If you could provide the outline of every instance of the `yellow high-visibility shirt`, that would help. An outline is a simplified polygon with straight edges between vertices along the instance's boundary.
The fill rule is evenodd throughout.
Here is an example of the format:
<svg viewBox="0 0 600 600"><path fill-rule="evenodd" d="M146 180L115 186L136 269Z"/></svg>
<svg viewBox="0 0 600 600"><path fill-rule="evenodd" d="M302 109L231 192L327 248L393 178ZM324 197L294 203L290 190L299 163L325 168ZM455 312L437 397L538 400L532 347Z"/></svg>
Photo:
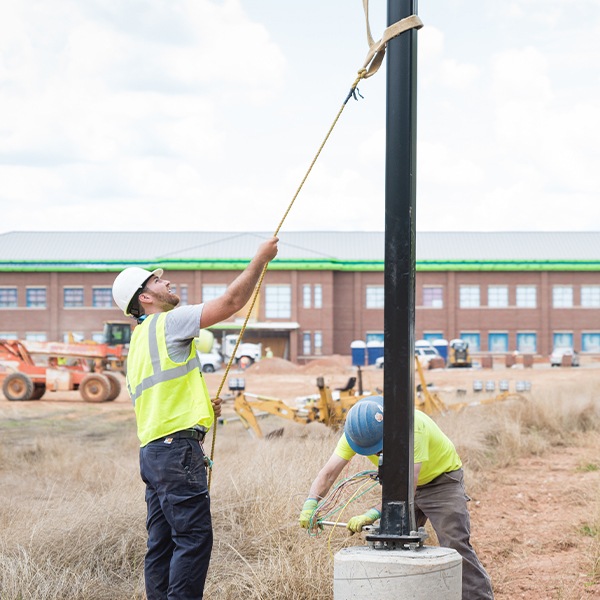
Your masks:
<svg viewBox="0 0 600 600"><path fill-rule="evenodd" d="M462 463L452 441L446 436L435 422L427 414L415 409L414 428L414 463L421 463L421 467L417 485L424 485L444 473L453 471L462 467ZM356 454L349 445L344 433L336 445L335 454L348 461ZM378 466L380 458L376 455L371 455L367 457L374 465Z"/></svg>

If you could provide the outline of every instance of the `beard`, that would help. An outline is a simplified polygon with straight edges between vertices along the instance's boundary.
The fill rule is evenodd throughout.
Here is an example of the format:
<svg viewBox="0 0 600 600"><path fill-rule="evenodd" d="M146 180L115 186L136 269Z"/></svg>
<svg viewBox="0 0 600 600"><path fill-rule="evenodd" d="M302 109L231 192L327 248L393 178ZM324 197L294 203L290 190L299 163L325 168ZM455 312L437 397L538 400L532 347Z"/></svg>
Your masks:
<svg viewBox="0 0 600 600"><path fill-rule="evenodd" d="M158 302L162 306L163 311L167 311L171 310L177 306L180 301L180 297L176 294L164 291L166 292L149 292Z"/></svg>

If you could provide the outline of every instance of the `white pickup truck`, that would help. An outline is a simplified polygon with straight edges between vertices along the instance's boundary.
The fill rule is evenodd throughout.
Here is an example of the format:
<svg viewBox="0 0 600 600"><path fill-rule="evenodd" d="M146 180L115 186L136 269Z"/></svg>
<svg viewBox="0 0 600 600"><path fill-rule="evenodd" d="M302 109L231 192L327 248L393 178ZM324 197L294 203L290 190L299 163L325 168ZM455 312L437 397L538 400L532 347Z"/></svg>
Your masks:
<svg viewBox="0 0 600 600"><path fill-rule="evenodd" d="M216 352L204 353L199 352L198 355L200 360L202 371L205 373L212 373L220 369L223 363L222 358L220 354Z"/></svg>

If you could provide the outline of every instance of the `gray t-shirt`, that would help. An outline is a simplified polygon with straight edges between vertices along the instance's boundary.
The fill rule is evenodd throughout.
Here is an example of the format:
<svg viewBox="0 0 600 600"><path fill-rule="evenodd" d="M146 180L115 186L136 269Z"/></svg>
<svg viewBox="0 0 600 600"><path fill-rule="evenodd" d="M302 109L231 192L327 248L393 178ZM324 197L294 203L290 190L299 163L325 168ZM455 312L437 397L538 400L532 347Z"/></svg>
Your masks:
<svg viewBox="0 0 600 600"><path fill-rule="evenodd" d="M198 337L200 330L200 321L203 308L203 304L188 305L175 308L167 313L165 326L166 342L169 357L175 362L184 362L190 354L190 346L193 342L193 338Z"/></svg>

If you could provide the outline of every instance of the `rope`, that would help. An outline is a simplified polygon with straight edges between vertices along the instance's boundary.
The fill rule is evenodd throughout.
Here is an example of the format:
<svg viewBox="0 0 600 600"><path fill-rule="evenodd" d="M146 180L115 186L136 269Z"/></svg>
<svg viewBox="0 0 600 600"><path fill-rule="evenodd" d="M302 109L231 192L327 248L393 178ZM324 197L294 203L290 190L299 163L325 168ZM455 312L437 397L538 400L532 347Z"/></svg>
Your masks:
<svg viewBox="0 0 600 600"><path fill-rule="evenodd" d="M361 80L370 77L376 73L382 63L386 46L389 40L412 28L419 29L424 25L417 16L413 15L399 21L385 30L381 40L374 42L371 35L368 14L368 6L369 0L363 0L363 6L365 13L369 51L366 59L351 87L349 92L336 115L307 170L276 228L273 236L277 237L300 192L320 155L332 132L343 112L348 101L352 97L357 100L356 94L360 95L357 86ZM219 399L251 315L257 300L268 266L268 263L262 270L253 295L252 300L243 323L236 343L226 367L215 398ZM208 490L211 487L216 440L216 428L213 422L211 448L209 461Z"/></svg>

